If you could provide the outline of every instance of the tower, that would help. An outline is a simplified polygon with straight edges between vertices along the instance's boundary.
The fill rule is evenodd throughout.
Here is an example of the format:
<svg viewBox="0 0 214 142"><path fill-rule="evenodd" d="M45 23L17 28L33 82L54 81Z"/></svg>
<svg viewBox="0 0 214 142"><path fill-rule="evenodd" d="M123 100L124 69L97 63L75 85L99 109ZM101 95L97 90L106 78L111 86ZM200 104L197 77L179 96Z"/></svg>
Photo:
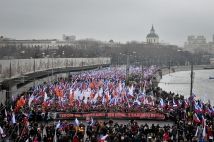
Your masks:
<svg viewBox="0 0 214 142"><path fill-rule="evenodd" d="M152 27L149 34L147 35L146 39L147 43L159 43L159 37L155 32L153 25L152 26Z"/></svg>

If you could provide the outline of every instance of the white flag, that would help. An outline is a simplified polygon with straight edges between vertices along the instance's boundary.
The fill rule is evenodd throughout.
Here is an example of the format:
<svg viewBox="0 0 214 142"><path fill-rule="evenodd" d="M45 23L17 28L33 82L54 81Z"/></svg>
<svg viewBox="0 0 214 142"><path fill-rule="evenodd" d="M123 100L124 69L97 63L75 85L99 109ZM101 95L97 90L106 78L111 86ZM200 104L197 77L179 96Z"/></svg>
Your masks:
<svg viewBox="0 0 214 142"><path fill-rule="evenodd" d="M198 126L195 134L196 137L198 134Z"/></svg>
<svg viewBox="0 0 214 142"><path fill-rule="evenodd" d="M1 127L0 125L0 133L3 134L4 133L2 128Z"/></svg>
<svg viewBox="0 0 214 142"><path fill-rule="evenodd" d="M44 103L47 99L47 93L45 91L44 98Z"/></svg>
<svg viewBox="0 0 214 142"><path fill-rule="evenodd" d="M7 118L7 112L5 108L5 115Z"/></svg>
<svg viewBox="0 0 214 142"><path fill-rule="evenodd" d="M14 112L12 115L12 123L15 124L16 122Z"/></svg>

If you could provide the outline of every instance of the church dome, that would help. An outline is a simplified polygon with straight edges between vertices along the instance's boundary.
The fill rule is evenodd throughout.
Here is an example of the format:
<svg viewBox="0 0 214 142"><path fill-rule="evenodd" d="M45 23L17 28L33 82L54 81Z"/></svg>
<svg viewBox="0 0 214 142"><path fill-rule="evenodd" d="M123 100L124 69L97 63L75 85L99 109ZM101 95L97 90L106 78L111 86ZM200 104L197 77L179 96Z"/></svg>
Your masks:
<svg viewBox="0 0 214 142"><path fill-rule="evenodd" d="M159 38L159 36L155 33L149 33L147 36L147 38Z"/></svg>
<svg viewBox="0 0 214 142"><path fill-rule="evenodd" d="M149 34L148 34L146 38L148 44L149 43L158 43L159 41L159 37L155 32L155 31L153 27L153 26L152 24L152 29L151 29Z"/></svg>

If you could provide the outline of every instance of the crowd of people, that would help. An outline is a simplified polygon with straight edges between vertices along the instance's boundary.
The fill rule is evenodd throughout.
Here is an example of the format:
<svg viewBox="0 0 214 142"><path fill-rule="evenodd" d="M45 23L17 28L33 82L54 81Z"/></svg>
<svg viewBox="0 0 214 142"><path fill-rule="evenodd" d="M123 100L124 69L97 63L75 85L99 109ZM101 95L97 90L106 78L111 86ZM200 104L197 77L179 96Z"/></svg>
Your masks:
<svg viewBox="0 0 214 142"><path fill-rule="evenodd" d="M163 141L193 141L213 141L214 120L213 119L214 110L211 105L210 101L206 102L202 100L196 100L196 95L194 94L188 98L174 93L164 91L158 87L152 87L150 84L151 77L156 73L158 68L153 66L149 68L144 68L144 75L140 68L131 68L130 73L133 79L132 83L128 84L124 81L125 77L124 67L118 68L108 68L101 70L72 75L67 78L60 78L56 81L51 83L46 83L35 87L14 97L1 105L0 124L1 139L4 142L8 139L14 142L38 142L42 141L46 142L61 141L72 141L76 142L83 141L92 141L124 142ZM86 127L83 123L77 125L72 122L68 122L64 121L50 124L49 120L53 119L50 114L53 112L67 112L72 113L95 112L100 112L151 112L160 113L165 115L165 122L171 121L175 124L172 126L165 126L162 128L158 125L147 126L147 124L139 125L136 120L131 120L129 124L123 124L115 123L111 120L100 121L93 117Z"/></svg>

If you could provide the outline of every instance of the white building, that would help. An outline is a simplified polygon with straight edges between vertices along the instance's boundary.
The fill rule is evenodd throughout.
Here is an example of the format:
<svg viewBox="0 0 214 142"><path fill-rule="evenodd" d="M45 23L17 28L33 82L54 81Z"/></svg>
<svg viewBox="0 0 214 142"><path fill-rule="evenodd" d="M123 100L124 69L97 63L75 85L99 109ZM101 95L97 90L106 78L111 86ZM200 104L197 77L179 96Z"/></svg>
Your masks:
<svg viewBox="0 0 214 142"><path fill-rule="evenodd" d="M153 25L152 24L152 29L151 29L149 34L147 35L146 39L147 43L159 43L159 37L155 32L154 27L153 29Z"/></svg>
<svg viewBox="0 0 214 142"><path fill-rule="evenodd" d="M2 37L2 39L0 36L0 48L10 46L18 48L23 47L29 48L38 47L42 50L46 50L51 48L52 47L56 47L71 46L80 47L78 41L74 40L64 40L50 39L34 40L36 39L28 40L20 40L10 39L8 38L6 39ZM113 47L114 46L116 47L120 44L113 42L104 42L100 41L90 38L86 39L85 40L85 41L90 42L97 42L101 45L99 46L109 46Z"/></svg>
<svg viewBox="0 0 214 142"><path fill-rule="evenodd" d="M73 36L68 36L64 34L63 35L63 40L71 41L75 41L76 40L76 36L72 35Z"/></svg>
<svg viewBox="0 0 214 142"><path fill-rule="evenodd" d="M187 51L191 52L192 53L205 52L209 53L214 54L214 34L213 37L213 41L208 43L206 42L206 38L203 36L198 36L196 37L192 35L190 36L188 36L188 40L189 41L185 42L184 46L184 50Z"/></svg>

